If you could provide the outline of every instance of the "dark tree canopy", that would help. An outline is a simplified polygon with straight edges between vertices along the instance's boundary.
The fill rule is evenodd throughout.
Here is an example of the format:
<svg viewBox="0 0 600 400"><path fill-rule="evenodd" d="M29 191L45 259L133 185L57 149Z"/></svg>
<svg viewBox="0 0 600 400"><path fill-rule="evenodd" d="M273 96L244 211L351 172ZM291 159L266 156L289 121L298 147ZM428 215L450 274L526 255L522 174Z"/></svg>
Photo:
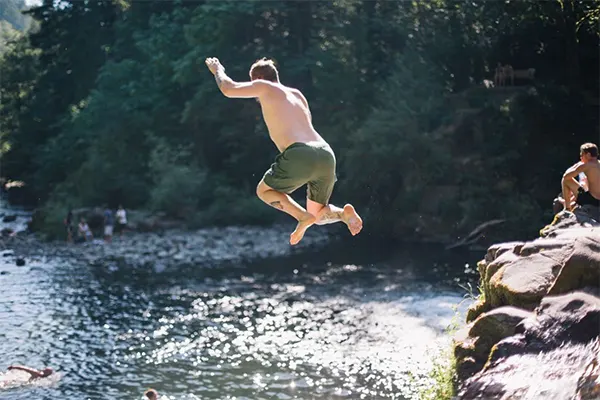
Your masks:
<svg viewBox="0 0 600 400"><path fill-rule="evenodd" d="M266 223L282 216L255 200L254 187L276 154L261 118L258 104L252 100L231 100L222 96L204 65L205 57L218 56L233 79L247 80L250 63L263 56L276 59L283 83L302 89L309 101L316 129L332 144L338 158L338 182L332 202L352 202L365 215L367 229L400 238L436 239L458 235L489 219L504 218L509 221L505 233L531 233L551 217L551 201L560 189L561 173L577 159L578 146L585 141L598 141L599 1L537 1L436 0L427 2L342 0L335 2L289 1L204 1L46 0L26 13L36 21L36 28L9 44L0 61L1 76L0 139L3 178L25 181L32 199L44 210L49 226L62 219L67 208L104 204L160 210L197 224ZM533 81L518 75L513 86L488 88L499 62L521 72L535 69ZM26 29L21 0L0 0L0 18L18 29Z"/></svg>

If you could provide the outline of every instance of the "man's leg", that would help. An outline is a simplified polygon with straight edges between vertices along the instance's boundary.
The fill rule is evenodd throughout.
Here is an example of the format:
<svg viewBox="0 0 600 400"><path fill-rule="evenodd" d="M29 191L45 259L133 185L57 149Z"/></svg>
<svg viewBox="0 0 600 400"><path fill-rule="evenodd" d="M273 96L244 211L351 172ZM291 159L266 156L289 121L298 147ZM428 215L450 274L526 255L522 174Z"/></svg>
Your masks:
<svg viewBox="0 0 600 400"><path fill-rule="evenodd" d="M569 180L562 179L561 183L562 189L563 200L565 201L565 208L567 208L567 199L569 199L570 207L568 208L568 212L572 210L575 204L580 186L575 179L567 179Z"/></svg>
<svg viewBox="0 0 600 400"><path fill-rule="evenodd" d="M290 236L290 244L295 245L301 240L306 230L315 223L316 218L297 203L288 195L277 191L269 187L265 182L261 180L257 187L257 195L261 200L269 205L286 213L296 219L298 222L297 226Z"/></svg>
<svg viewBox="0 0 600 400"><path fill-rule="evenodd" d="M353 236L359 233L363 225L362 220L354 208L351 204L346 204L343 209L331 204L323 205L307 198L307 211L316 217L315 225L324 225L339 222L344 222L347 226Z"/></svg>

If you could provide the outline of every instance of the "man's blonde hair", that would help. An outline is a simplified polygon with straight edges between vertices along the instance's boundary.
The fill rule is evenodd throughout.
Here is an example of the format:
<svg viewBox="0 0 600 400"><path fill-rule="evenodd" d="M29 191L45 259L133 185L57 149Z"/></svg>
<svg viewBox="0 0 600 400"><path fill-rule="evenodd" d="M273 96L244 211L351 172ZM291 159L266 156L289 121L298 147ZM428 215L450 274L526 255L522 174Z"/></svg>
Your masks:
<svg viewBox="0 0 600 400"><path fill-rule="evenodd" d="M261 79L266 80L273 82L278 82L279 80L278 72L276 68L273 60L264 57L256 61L252 65L250 69L250 76L251 80Z"/></svg>

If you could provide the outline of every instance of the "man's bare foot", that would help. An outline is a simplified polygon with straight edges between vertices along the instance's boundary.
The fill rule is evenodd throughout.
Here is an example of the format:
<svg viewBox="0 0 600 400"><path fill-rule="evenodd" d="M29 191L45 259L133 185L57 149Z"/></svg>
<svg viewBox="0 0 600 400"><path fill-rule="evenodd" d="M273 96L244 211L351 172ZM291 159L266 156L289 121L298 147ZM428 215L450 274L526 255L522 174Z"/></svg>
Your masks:
<svg viewBox="0 0 600 400"><path fill-rule="evenodd" d="M295 245L301 241L307 229L316 222L316 218L310 213L306 213L304 217L298 221L296 229L291 233L290 238L290 244Z"/></svg>
<svg viewBox="0 0 600 400"><path fill-rule="evenodd" d="M359 215L351 204L346 204L343 209L343 219L347 226L353 236L359 233L363 226L363 222Z"/></svg>

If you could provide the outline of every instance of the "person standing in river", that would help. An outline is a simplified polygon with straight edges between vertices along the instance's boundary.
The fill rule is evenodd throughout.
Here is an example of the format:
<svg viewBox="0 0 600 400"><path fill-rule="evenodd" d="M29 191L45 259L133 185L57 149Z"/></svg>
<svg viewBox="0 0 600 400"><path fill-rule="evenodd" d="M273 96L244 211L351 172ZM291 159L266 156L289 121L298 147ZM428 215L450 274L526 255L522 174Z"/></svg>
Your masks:
<svg viewBox="0 0 600 400"><path fill-rule="evenodd" d="M574 203L581 206L585 205L600 206L600 162L598 159L598 146L592 143L584 143L580 148L580 161L575 164L566 170L561 181L563 202L565 210L570 211L574 210ZM575 178L579 176L582 178L580 183Z"/></svg>
<svg viewBox="0 0 600 400"><path fill-rule="evenodd" d="M116 221L117 219L116 231L120 233L120 237L122 237L127 225L127 217L126 212L121 204L120 204L116 213Z"/></svg>
<svg viewBox="0 0 600 400"><path fill-rule="evenodd" d="M73 239L73 215L72 210L69 210L67 216L64 221L64 224L66 228L67 234L67 241L68 243L72 243Z"/></svg>
<svg viewBox="0 0 600 400"><path fill-rule="evenodd" d="M114 224L114 219L112 210L107 206L106 205L104 212L104 239L106 243L111 243L112 241L113 230Z"/></svg>
<svg viewBox="0 0 600 400"><path fill-rule="evenodd" d="M83 241L87 242L88 240L92 240L94 239L93 234L84 218L81 218L78 228L79 234Z"/></svg>
<svg viewBox="0 0 600 400"><path fill-rule="evenodd" d="M329 145L313 127L311 114L307 100L299 90L280 84L278 72L273 61L264 58L257 61L249 68L250 82L235 82L225 73L225 69L217 58L207 58L205 62L222 93L228 98L256 98L261 105L263 117L268 129L270 137L280 152L258 185L256 191L258 197L267 204L290 215L298 221L297 226L290 236L290 244L295 245L301 241L306 230L314 224L322 225L341 221L345 223L353 236L361 231L363 224L362 220L351 204L346 204L343 209L328 203L336 181L336 159L333 151ZM288 194L307 184L306 209L294 201Z"/></svg>

